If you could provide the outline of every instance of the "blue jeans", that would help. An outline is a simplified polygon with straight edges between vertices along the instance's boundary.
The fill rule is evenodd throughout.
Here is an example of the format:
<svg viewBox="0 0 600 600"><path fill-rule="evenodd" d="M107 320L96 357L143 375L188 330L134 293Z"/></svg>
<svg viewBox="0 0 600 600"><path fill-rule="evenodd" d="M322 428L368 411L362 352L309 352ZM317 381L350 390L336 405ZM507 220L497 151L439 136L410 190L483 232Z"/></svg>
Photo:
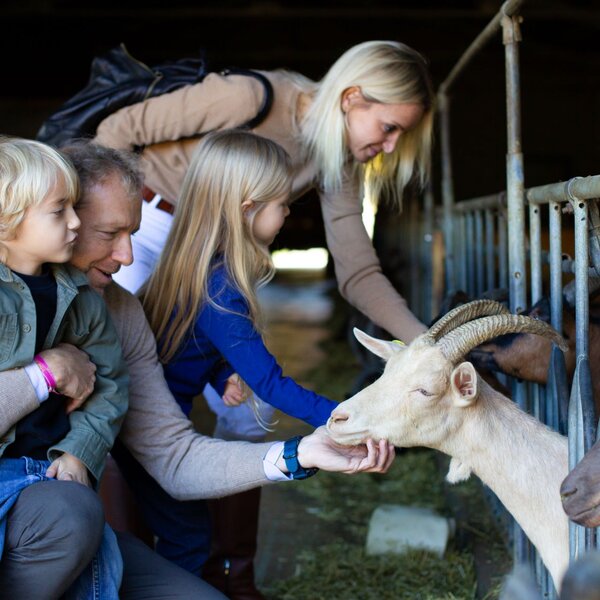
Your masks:
<svg viewBox="0 0 600 600"><path fill-rule="evenodd" d="M105 526L103 537L99 548L94 558L68 590L64 597L68 600L118 600L118 594L122 576L123 564L115 535L109 527ZM52 481L44 475L51 462L35 460L27 457L16 459L8 458L0 459L0 561L3 551L8 513L17 500L20 493L24 488L42 481Z"/></svg>
<svg viewBox="0 0 600 600"><path fill-rule="evenodd" d="M210 518L206 501L178 501L165 492L160 486L134 458L118 438L110 453L132 490L142 515L146 523L157 537L156 552L187 571L200 577L202 568L209 555L211 539L210 532Z"/></svg>

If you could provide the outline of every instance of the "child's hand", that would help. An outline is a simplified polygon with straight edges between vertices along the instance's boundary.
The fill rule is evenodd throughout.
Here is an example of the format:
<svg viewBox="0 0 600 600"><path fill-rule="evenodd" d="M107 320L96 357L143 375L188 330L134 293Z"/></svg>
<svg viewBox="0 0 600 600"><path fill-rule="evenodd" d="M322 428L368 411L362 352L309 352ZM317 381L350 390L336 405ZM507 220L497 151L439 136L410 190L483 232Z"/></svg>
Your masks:
<svg viewBox="0 0 600 600"><path fill-rule="evenodd" d="M91 487L87 469L85 465L76 457L68 453L63 453L60 457L54 460L48 468L46 472L46 477L55 478L60 481L75 481L86 486Z"/></svg>
<svg viewBox="0 0 600 600"><path fill-rule="evenodd" d="M238 374L234 372L227 380L222 398L225 405L231 407L235 407L240 405L247 399L242 388L241 380Z"/></svg>

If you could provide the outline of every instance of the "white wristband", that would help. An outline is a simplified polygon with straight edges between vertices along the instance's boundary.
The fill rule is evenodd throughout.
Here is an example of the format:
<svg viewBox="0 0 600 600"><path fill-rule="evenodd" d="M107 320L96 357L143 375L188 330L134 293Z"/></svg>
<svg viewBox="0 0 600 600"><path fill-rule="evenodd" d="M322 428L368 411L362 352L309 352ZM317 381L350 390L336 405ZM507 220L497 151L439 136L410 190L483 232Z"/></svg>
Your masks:
<svg viewBox="0 0 600 600"><path fill-rule="evenodd" d="M29 378L34 389L37 397L40 403L48 399L49 395L48 385L39 366L34 361L32 363L24 367L25 372Z"/></svg>

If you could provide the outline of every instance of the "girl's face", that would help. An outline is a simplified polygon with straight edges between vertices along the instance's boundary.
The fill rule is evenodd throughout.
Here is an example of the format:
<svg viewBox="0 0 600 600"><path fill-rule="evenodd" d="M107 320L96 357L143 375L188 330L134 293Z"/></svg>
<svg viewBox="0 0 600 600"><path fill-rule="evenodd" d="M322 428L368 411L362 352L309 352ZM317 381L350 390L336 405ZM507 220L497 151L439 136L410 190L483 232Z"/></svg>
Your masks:
<svg viewBox="0 0 600 600"><path fill-rule="evenodd" d="M418 103L384 104L365 100L359 88L353 87L346 89L342 96L341 108L345 115L347 142L349 149L356 160L361 163L366 163L381 152L392 153L396 146L400 136L416 127L420 122L424 114L424 106Z"/></svg>
<svg viewBox="0 0 600 600"><path fill-rule="evenodd" d="M1 242L7 250L6 265L13 270L26 275L40 275L43 263L63 263L70 260L77 235L76 231L80 225L80 221L74 211L72 202L66 198L65 183L61 180L47 195L41 203L27 209L23 220L18 227L14 237L10 240Z"/></svg>
<svg viewBox="0 0 600 600"><path fill-rule="evenodd" d="M255 215L252 224L252 229L255 239L260 243L268 246L272 243L283 225L286 217L290 214L289 203L289 195L287 193L265 203ZM241 204L245 214L249 214L249 211L256 210L258 204L250 200Z"/></svg>

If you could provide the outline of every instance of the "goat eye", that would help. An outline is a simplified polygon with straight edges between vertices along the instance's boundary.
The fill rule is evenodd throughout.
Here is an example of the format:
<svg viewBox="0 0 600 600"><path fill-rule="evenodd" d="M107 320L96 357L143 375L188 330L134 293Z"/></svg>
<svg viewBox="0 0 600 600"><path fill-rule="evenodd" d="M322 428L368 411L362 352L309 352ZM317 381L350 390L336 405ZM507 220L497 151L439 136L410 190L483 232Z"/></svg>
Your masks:
<svg viewBox="0 0 600 600"><path fill-rule="evenodd" d="M426 397L430 397L434 395L421 387L418 391L419 393Z"/></svg>

